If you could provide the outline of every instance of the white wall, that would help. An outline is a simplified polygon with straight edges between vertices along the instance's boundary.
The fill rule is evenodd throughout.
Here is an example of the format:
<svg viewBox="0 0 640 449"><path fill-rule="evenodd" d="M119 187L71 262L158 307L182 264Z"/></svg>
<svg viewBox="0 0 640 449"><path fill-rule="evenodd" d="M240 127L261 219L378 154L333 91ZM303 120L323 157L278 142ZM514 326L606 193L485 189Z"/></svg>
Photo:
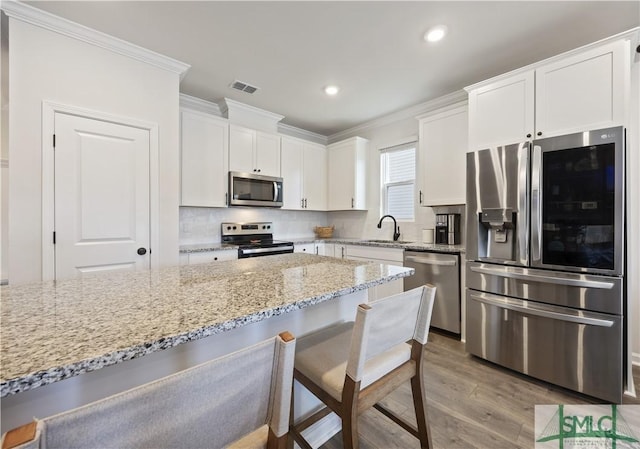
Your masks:
<svg viewBox="0 0 640 449"><path fill-rule="evenodd" d="M374 126L356 131L352 134L369 139L369 145L367 178L367 211L357 212L349 211L329 212L328 224L336 226L335 234L339 237L354 238L391 239L393 234L393 222L386 218L381 229L376 228L381 215L380 206L381 189L380 178L380 149L386 148L408 142L417 141L418 137L418 119L411 117L380 126ZM434 211L428 207L416 207L415 222L399 222L401 240L418 241L422 238L422 228L434 228L435 222Z"/></svg>
<svg viewBox="0 0 640 449"><path fill-rule="evenodd" d="M9 188L8 149L8 111L9 106L8 87L8 18L4 13L0 13L0 41L1 45L0 60L0 173L0 283L5 282L8 278L8 202L9 198L8 193Z"/></svg>
<svg viewBox="0 0 640 449"><path fill-rule="evenodd" d="M634 363L640 365L640 236L640 91L640 54L636 54L631 69L631 99L630 118L627 131L627 221L627 262L628 260L626 283L627 281L628 309L627 323L630 328L630 337ZM632 49L637 46L638 42L632 43Z"/></svg>
<svg viewBox="0 0 640 449"><path fill-rule="evenodd" d="M159 248L153 248L154 259L161 265L178 264L179 127L179 75L93 45L10 18L9 23L9 68L10 72L9 153L10 166L9 199L9 282L16 283L41 280L42 259L42 219L41 150L42 134L42 100L79 107L154 123L159 126L159 186L151 186L158 189L160 201L159 214Z"/></svg>

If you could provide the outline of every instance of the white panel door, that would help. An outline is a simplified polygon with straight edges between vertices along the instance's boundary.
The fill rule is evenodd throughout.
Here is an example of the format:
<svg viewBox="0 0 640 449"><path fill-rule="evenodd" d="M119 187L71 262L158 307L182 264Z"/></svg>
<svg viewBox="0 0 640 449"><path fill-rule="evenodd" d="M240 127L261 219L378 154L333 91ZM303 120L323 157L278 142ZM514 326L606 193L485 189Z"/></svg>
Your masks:
<svg viewBox="0 0 640 449"><path fill-rule="evenodd" d="M149 183L149 159L150 139L148 130L60 113L55 114L55 236L55 278L60 279L78 277L85 273L100 271L135 270L148 268L150 260Z"/></svg>
<svg viewBox="0 0 640 449"><path fill-rule="evenodd" d="M303 195L305 199L305 208L312 210L323 211L327 209L327 156L325 147L321 145L304 144L304 148L303 173L304 171L303 190Z"/></svg>
<svg viewBox="0 0 640 449"><path fill-rule="evenodd" d="M536 137L545 137L620 125L624 124L626 102L628 95L626 74L630 71L626 63L628 56L628 41L618 41L611 44L584 52L546 65L536 69Z"/></svg>
<svg viewBox="0 0 640 449"><path fill-rule="evenodd" d="M261 132L257 132L256 139L256 167L260 175L275 176L280 178L280 155L281 147L280 136Z"/></svg>
<svg viewBox="0 0 640 449"><path fill-rule="evenodd" d="M256 131L251 129L231 124L229 127L229 170L245 173L257 173L257 168L255 164L254 156L256 141Z"/></svg>
<svg viewBox="0 0 640 449"><path fill-rule="evenodd" d="M533 137L534 129L534 71L528 71L479 88L469 92L469 150L473 151L497 145L503 145L521 142Z"/></svg>
<svg viewBox="0 0 640 449"><path fill-rule="evenodd" d="M303 208L302 188L303 176L303 143L296 140L286 138L282 138L281 145L281 175L283 179L283 209L299 210Z"/></svg>

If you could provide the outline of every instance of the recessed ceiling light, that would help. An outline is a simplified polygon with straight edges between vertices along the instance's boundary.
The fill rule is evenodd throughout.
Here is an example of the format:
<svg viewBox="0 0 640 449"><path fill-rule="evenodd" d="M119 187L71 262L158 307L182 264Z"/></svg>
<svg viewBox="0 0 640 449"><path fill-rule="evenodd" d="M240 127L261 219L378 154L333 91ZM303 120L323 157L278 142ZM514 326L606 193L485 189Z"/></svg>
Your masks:
<svg viewBox="0 0 640 449"><path fill-rule="evenodd" d="M447 32L447 27L443 25L439 25L434 27L433 27L426 32L424 36L424 40L428 42L437 42L444 38Z"/></svg>
<svg viewBox="0 0 640 449"><path fill-rule="evenodd" d="M324 92L328 95L332 96L336 95L339 91L339 87L334 85L329 85L324 88Z"/></svg>

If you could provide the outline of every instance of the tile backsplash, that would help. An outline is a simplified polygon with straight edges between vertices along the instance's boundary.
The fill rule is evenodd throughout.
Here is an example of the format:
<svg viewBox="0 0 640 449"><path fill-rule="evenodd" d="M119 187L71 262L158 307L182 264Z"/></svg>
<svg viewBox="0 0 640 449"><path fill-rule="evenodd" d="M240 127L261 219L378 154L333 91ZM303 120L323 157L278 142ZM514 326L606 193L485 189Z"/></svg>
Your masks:
<svg viewBox="0 0 640 449"><path fill-rule="evenodd" d="M344 238L377 239L391 239L393 232L393 221L388 219L384 221L381 230L376 226L381 216L370 211L345 211L335 212L295 211L267 208L234 207L230 208L210 208L180 207L180 245L218 243L221 239L221 222L248 222L269 221L274 223L274 238L279 239L289 239L314 237L314 226L335 226L334 236ZM465 205L457 205L429 208L418 208L415 222L399 222L402 241L422 241L422 229L435 229L435 213L461 213L461 236L463 245L465 238Z"/></svg>
<svg viewBox="0 0 640 449"><path fill-rule="evenodd" d="M194 244L218 243L221 239L221 222L252 222L269 221L274 223L274 238L278 239L311 237L315 235L313 230L315 226L327 226L327 212L301 211L292 211L279 209L238 207L228 208L210 208L180 207L180 245Z"/></svg>

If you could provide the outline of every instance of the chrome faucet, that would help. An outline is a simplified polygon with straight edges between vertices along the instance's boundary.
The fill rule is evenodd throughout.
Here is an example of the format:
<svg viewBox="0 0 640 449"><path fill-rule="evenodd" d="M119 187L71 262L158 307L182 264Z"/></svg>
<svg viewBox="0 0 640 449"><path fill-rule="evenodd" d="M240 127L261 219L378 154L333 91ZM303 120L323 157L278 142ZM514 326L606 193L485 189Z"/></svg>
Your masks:
<svg viewBox="0 0 640 449"><path fill-rule="evenodd" d="M399 239L400 235L400 230L394 217L390 215L386 215L382 216L378 224L377 223L377 228L381 229L382 225L382 221L387 217L391 218L393 220L394 224L394 228L393 241L397 241Z"/></svg>

